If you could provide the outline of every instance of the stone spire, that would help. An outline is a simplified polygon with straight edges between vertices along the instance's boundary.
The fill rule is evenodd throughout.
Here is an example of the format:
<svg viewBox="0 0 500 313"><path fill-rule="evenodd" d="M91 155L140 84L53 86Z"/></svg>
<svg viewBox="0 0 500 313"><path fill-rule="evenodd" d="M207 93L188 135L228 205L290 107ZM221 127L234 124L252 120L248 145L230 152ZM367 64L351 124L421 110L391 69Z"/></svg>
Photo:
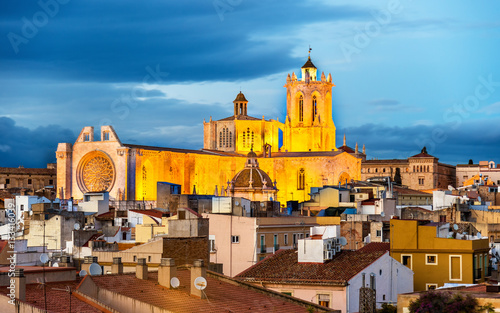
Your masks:
<svg viewBox="0 0 500 313"><path fill-rule="evenodd" d="M358 154L359 153L358 144L356 141L355 149L355 153Z"/></svg>
<svg viewBox="0 0 500 313"><path fill-rule="evenodd" d="M362 153L365 154L366 154L365 144L363 144Z"/></svg>
<svg viewBox="0 0 500 313"><path fill-rule="evenodd" d="M346 146L346 136L344 132L343 142L343 146Z"/></svg>

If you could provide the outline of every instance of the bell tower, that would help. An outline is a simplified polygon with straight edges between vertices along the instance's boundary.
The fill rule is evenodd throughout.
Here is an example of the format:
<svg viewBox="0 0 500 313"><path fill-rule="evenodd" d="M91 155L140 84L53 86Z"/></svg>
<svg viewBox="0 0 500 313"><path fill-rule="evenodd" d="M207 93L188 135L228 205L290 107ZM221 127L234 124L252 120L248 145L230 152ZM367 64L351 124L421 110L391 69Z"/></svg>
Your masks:
<svg viewBox="0 0 500 313"><path fill-rule="evenodd" d="M308 59L301 69L301 73L302 77L298 78L294 73L288 74L285 86L287 90L287 116L285 122L285 127L283 143L285 151L293 152L314 151L329 151L336 150L335 141L335 133L336 129L332 117L332 87L335 86L332 82L331 73L326 77L323 71L319 80L317 76L317 68L313 63L309 54Z"/></svg>

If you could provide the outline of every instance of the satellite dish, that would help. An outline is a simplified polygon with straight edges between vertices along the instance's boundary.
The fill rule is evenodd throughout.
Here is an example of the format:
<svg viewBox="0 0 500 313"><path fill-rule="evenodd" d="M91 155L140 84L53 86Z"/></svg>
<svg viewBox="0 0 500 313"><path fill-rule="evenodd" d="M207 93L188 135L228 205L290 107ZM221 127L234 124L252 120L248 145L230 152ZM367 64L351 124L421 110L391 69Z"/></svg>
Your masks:
<svg viewBox="0 0 500 313"><path fill-rule="evenodd" d="M260 205L262 207L264 207L264 203L262 201Z"/></svg>
<svg viewBox="0 0 500 313"><path fill-rule="evenodd" d="M56 262L52 264L52 267L59 267L59 264Z"/></svg>
<svg viewBox="0 0 500 313"><path fill-rule="evenodd" d="M235 201L235 205L238 206L239 204L239 202L237 201Z"/></svg>
<svg viewBox="0 0 500 313"><path fill-rule="evenodd" d="M347 245L347 239L344 237L340 237L339 242L340 240L340 245L343 246Z"/></svg>
<svg viewBox="0 0 500 313"><path fill-rule="evenodd" d="M199 290L204 290L206 288L207 284L207 282L205 278L203 277L197 277L194 281L195 288L197 288Z"/></svg>
<svg viewBox="0 0 500 313"><path fill-rule="evenodd" d="M102 269L100 265L96 263L92 263L89 267L89 272L91 276L95 276L102 275Z"/></svg>
<svg viewBox="0 0 500 313"><path fill-rule="evenodd" d="M179 279L176 277L172 277L170 281L170 284L172 288L176 288L179 287L180 283Z"/></svg>
<svg viewBox="0 0 500 313"><path fill-rule="evenodd" d="M83 270L82 269L79 273L79 276L82 277L86 276L88 274L87 271Z"/></svg>
<svg viewBox="0 0 500 313"><path fill-rule="evenodd" d="M459 225L455 224L454 223L453 228L456 232L458 230L458 226Z"/></svg>
<svg viewBox="0 0 500 313"><path fill-rule="evenodd" d="M42 253L40 256L40 262L41 260L42 264L46 264L49 260L49 258L47 254L46 253Z"/></svg>
<svg viewBox="0 0 500 313"><path fill-rule="evenodd" d="M80 228L80 224L79 223L75 223L74 226L74 230L79 230Z"/></svg>

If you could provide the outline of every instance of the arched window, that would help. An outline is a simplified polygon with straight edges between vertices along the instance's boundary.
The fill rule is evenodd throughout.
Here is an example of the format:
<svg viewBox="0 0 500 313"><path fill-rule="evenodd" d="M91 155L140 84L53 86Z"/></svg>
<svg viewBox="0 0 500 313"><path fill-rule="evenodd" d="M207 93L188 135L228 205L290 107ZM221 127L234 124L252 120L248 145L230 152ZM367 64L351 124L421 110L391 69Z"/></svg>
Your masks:
<svg viewBox="0 0 500 313"><path fill-rule="evenodd" d="M298 173L297 188L297 190L304 190L305 186L305 172L304 168L301 168Z"/></svg>
<svg viewBox="0 0 500 313"><path fill-rule="evenodd" d="M386 171L386 169L384 167L383 170L384 174Z"/></svg>
<svg viewBox="0 0 500 313"><path fill-rule="evenodd" d="M312 120L314 123L317 113L317 99L315 95L314 95L312 99Z"/></svg>
<svg viewBox="0 0 500 313"><path fill-rule="evenodd" d="M304 96L300 95L299 100L299 121L302 122L303 120L304 107L303 106L303 97Z"/></svg>
<svg viewBox="0 0 500 313"><path fill-rule="evenodd" d="M147 180L147 170L145 166L143 166L142 169L142 180L143 194L143 198L147 197L146 196Z"/></svg>

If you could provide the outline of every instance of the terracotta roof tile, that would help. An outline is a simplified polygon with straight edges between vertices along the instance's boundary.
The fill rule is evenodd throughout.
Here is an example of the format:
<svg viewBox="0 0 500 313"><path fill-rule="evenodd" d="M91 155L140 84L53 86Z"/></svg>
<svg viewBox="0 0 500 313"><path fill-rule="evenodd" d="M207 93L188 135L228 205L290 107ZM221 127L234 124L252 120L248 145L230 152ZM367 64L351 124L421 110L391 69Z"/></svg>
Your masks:
<svg viewBox="0 0 500 313"><path fill-rule="evenodd" d="M297 251L292 249L286 250L281 250L251 267L236 276L237 278L248 281L262 281L295 284L314 284L337 285L344 285L353 277L388 251L389 247L387 243L371 243L363 248L355 251L345 250L338 254L331 260L321 263L299 263Z"/></svg>
<svg viewBox="0 0 500 313"><path fill-rule="evenodd" d="M98 287L162 308L175 312L284 312L307 312L307 308L277 297L272 297L256 291L240 287L235 283L227 282L207 274L207 286L205 290L208 300L200 299L189 294L190 271L179 269L176 276L180 281L180 286L176 289L168 289L158 284L158 272L149 272L147 280L137 279L134 274L95 276L91 278Z"/></svg>
<svg viewBox="0 0 500 313"><path fill-rule="evenodd" d="M69 305L69 294L64 290L68 287L75 290L80 280L75 281L65 282L55 282L46 284L47 311L57 313L65 313L70 312ZM44 299L43 288L38 284L28 284L26 287L26 300L25 302L39 309L44 310ZM71 312L87 312L91 313L96 312L101 312L101 311L82 301L73 295L71 297ZM10 291L5 287L0 287L0 293L7 295Z"/></svg>

